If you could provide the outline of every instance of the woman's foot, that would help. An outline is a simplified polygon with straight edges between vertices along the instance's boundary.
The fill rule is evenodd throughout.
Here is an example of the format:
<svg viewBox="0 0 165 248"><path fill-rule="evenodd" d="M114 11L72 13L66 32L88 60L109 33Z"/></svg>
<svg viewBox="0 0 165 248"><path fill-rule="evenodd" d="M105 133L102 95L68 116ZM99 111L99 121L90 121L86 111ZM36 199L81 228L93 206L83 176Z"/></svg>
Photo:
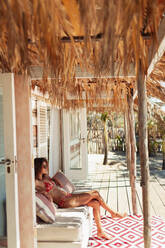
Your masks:
<svg viewBox="0 0 165 248"><path fill-rule="evenodd" d="M97 237L109 240L113 238L114 237L106 233L102 232L98 232L97 235Z"/></svg>
<svg viewBox="0 0 165 248"><path fill-rule="evenodd" d="M127 216L127 213L122 214L115 212L117 213L113 212L115 213L111 213L111 217L114 218L123 218Z"/></svg>

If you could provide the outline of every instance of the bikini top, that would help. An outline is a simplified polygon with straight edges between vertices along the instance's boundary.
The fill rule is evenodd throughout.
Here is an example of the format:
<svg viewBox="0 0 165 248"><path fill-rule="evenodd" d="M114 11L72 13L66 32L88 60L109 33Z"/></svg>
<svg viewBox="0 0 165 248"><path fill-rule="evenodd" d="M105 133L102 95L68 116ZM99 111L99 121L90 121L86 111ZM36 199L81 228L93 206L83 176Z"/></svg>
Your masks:
<svg viewBox="0 0 165 248"><path fill-rule="evenodd" d="M53 186L54 188L55 183L52 181L44 181L45 186L46 190L46 192L50 192L48 191L52 190Z"/></svg>

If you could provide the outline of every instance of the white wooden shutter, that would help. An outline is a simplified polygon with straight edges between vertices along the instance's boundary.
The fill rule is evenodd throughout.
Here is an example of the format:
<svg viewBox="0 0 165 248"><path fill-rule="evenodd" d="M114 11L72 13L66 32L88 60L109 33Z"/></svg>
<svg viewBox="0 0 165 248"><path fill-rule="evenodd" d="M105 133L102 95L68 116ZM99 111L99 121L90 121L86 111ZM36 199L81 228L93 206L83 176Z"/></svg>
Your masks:
<svg viewBox="0 0 165 248"><path fill-rule="evenodd" d="M38 142L38 146L37 151L38 157L43 157L48 158L48 139L47 116L47 107L46 103L39 101L37 101L37 130Z"/></svg>

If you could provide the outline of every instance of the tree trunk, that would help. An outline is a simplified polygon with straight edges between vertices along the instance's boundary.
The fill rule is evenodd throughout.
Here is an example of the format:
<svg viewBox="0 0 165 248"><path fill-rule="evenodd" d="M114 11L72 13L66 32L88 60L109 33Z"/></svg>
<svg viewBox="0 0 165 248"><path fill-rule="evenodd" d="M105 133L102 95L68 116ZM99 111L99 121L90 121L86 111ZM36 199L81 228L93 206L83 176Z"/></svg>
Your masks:
<svg viewBox="0 0 165 248"><path fill-rule="evenodd" d="M133 214L137 215L137 209L136 192L136 148L135 131L134 115L133 104L133 91L128 97L128 117L130 137L131 155L130 168L129 173L130 171L130 178L132 202L133 210Z"/></svg>
<svg viewBox="0 0 165 248"><path fill-rule="evenodd" d="M165 170L165 137L163 137L162 148L163 157L162 170Z"/></svg>
<svg viewBox="0 0 165 248"><path fill-rule="evenodd" d="M163 157L162 170L165 170L165 152L163 152Z"/></svg>
<svg viewBox="0 0 165 248"><path fill-rule="evenodd" d="M142 77L141 61L139 61L139 68L137 81L138 95L138 111L139 131L139 147L140 155L141 175L142 194L143 198L143 206L144 226L144 247L146 248L150 248L151 246L151 227L150 206L150 196L149 191L150 193L149 184L149 170L148 153L148 149L147 128L147 111L146 90L146 83L143 76Z"/></svg>
<svg viewBox="0 0 165 248"><path fill-rule="evenodd" d="M127 169L130 170L131 158L131 153L130 138L129 128L128 113L128 109L127 112L125 114L125 128L126 144L126 157L127 165Z"/></svg>
<svg viewBox="0 0 165 248"><path fill-rule="evenodd" d="M107 121L105 121L104 124L104 158L103 165L106 165L108 161L108 140L107 125Z"/></svg>

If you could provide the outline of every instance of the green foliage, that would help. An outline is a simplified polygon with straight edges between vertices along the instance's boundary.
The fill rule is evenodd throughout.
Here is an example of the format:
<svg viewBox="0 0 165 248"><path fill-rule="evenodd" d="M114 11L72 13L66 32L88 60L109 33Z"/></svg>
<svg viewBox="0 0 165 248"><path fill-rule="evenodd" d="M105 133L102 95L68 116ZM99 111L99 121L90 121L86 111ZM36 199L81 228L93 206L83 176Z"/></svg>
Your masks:
<svg viewBox="0 0 165 248"><path fill-rule="evenodd" d="M157 135L157 129L156 122L154 120L150 119L147 124L148 130L148 136L156 137Z"/></svg>
<svg viewBox="0 0 165 248"><path fill-rule="evenodd" d="M156 155L157 150L159 145L162 144L162 149L164 153L164 148L165 130L165 116L158 115L154 116L157 118L153 119L150 119L147 124L148 130L148 142L149 154L152 155ZM159 138L158 137L162 139L162 141L157 143L156 138Z"/></svg>
<svg viewBox="0 0 165 248"><path fill-rule="evenodd" d="M117 135L116 137L117 141L118 139L119 145L122 145L123 141L123 138L119 135Z"/></svg>
<svg viewBox="0 0 165 248"><path fill-rule="evenodd" d="M154 140L150 140L149 143L148 147L149 145L149 155L156 155L158 148L159 144L160 143Z"/></svg>
<svg viewBox="0 0 165 248"><path fill-rule="evenodd" d="M158 131L162 137L165 136L165 117L164 117L161 119L157 120L157 123Z"/></svg>
<svg viewBox="0 0 165 248"><path fill-rule="evenodd" d="M101 114L101 119L104 123L105 122L108 120L109 116L107 112L105 112Z"/></svg>
<svg viewBox="0 0 165 248"><path fill-rule="evenodd" d="M157 155L156 154L158 148L158 144L155 140L157 135L157 128L155 120L151 119L150 120L149 119L147 123L148 133L148 144L149 156L153 155Z"/></svg>

